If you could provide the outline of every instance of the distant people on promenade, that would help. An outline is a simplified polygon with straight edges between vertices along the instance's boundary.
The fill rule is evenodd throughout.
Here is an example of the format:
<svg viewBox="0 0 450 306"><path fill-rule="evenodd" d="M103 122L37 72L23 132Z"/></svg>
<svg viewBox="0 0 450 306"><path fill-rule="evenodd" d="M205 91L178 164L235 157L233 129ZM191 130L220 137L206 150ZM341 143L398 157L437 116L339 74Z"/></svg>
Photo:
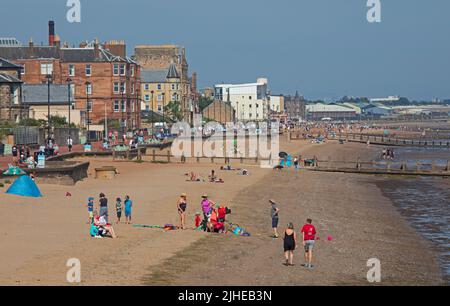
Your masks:
<svg viewBox="0 0 450 306"><path fill-rule="evenodd" d="M305 225L301 229L303 244L305 251L305 263L304 267L313 269L312 261L313 255L313 250L315 242L316 230L314 226L313 224L312 226L312 219L307 219L307 221Z"/></svg>
<svg viewBox="0 0 450 306"><path fill-rule="evenodd" d="M280 208L279 210L278 206L274 200L269 200L269 202L271 205L270 214L272 222L273 238L279 238L277 230L279 221L279 214Z"/></svg>
<svg viewBox="0 0 450 306"><path fill-rule="evenodd" d="M285 230L284 243L285 265L288 266L294 266L293 262L294 252L296 248L297 244L297 235L294 229L294 227L293 223L289 223L287 229Z"/></svg>
<svg viewBox="0 0 450 306"><path fill-rule="evenodd" d="M68 151L71 152L73 147L73 139L69 136L67 139L67 141Z"/></svg>

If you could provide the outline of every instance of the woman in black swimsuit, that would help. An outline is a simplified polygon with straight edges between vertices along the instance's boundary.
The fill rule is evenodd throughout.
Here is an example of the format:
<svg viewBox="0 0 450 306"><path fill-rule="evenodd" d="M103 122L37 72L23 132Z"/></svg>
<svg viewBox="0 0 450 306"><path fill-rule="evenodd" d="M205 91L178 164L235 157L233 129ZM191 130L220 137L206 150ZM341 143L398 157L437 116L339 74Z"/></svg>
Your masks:
<svg viewBox="0 0 450 306"><path fill-rule="evenodd" d="M284 244L285 261L284 265L289 266L294 266L293 261L294 250L295 250L297 243L297 237L295 232L293 223L288 223L288 227L285 231Z"/></svg>
<svg viewBox="0 0 450 306"><path fill-rule="evenodd" d="M180 217L180 227L181 229L185 229L185 220L187 205L187 195L184 193L180 195L180 198L177 204L177 207L178 213Z"/></svg>

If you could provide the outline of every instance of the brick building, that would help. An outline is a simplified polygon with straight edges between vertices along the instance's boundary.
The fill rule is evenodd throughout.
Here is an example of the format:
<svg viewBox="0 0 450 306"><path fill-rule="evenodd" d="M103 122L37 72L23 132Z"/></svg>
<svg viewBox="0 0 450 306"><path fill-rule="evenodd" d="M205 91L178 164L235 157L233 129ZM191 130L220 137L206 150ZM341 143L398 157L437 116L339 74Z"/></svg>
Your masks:
<svg viewBox="0 0 450 306"><path fill-rule="evenodd" d="M42 84L47 82L47 75L51 75L52 84L65 85L71 89L71 99L74 103L73 109L81 111L81 126L86 125L88 116L91 124L101 124L106 116L109 121L117 119L127 131L140 127L140 68L137 62L126 56L126 47L124 41L112 41L102 44L97 41L89 43L85 42L80 44L78 48L70 47L66 44L62 46L59 38L55 34L50 23L49 34L49 46L35 46L31 40L27 46L0 46L0 56L9 60L14 63L22 66L21 79L27 84ZM120 55L113 54L112 50Z"/></svg>
<svg viewBox="0 0 450 306"><path fill-rule="evenodd" d="M169 69L176 70L177 78L170 78L170 91L174 85L174 91L178 91L180 104L185 120L190 120L193 112L197 109L196 104L197 104L199 95L195 92L197 88L196 84L198 75L194 74L190 79L188 72L189 67L187 62L185 48L174 45L163 45L159 46L151 45L140 45L135 47L135 55L133 57L146 73L149 76L153 74L155 76L159 74L159 79L164 80ZM146 102L150 102L148 96L152 90L147 89L143 83L142 94L142 100L148 99ZM172 101L172 95L165 96L167 103ZM153 81L154 77L148 77L146 81ZM153 88L155 100L158 94ZM156 102L152 105L157 105Z"/></svg>
<svg viewBox="0 0 450 306"><path fill-rule="evenodd" d="M0 58L0 120L14 122L18 122L22 119L27 117L27 112L26 107L22 103L22 88L21 71L22 67L12 63L4 59Z"/></svg>

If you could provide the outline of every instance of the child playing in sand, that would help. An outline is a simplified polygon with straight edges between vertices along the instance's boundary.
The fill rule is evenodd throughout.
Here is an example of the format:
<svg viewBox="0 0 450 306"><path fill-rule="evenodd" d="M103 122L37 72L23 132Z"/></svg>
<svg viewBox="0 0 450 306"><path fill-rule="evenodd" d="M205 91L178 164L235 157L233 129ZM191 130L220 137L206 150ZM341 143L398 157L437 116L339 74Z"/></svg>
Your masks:
<svg viewBox="0 0 450 306"><path fill-rule="evenodd" d="M119 224L121 220L122 210L122 202L121 198L117 198L116 201L116 208L117 218L117 222L115 223Z"/></svg>
<svg viewBox="0 0 450 306"><path fill-rule="evenodd" d="M92 223L93 222L94 214L94 199L93 197L89 197L88 199L88 203L87 205L89 217L88 224Z"/></svg>
<svg viewBox="0 0 450 306"><path fill-rule="evenodd" d="M200 227L202 219L201 218L201 213L199 212L197 212L195 216L195 229L198 229Z"/></svg>

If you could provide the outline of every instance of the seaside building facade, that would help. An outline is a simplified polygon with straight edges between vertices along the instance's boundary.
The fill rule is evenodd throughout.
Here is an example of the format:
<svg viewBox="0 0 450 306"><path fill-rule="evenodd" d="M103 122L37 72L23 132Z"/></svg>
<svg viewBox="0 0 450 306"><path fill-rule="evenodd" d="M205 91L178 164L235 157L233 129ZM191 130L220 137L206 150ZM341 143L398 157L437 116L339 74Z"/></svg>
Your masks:
<svg viewBox="0 0 450 306"><path fill-rule="evenodd" d="M327 119L336 120L352 120L357 118L357 115L355 109L341 105L317 103L318 104L311 104L306 106L307 117L309 120L316 121Z"/></svg>
<svg viewBox="0 0 450 306"><path fill-rule="evenodd" d="M49 22L49 44L45 46L35 46L31 38L28 45L0 46L0 57L5 58L18 65L22 66L21 79L26 84L32 85L49 83L59 85L64 85L68 87L73 110L79 110L81 114L80 125L93 124L101 124L105 119L119 121L124 130L130 130L140 127L140 67L135 61L125 56L126 48L124 41L111 41L101 45L97 40L90 43L84 42L77 47L71 47L65 42L62 46L59 37L54 35L54 23ZM117 52L123 56L113 54L111 50Z"/></svg>
<svg viewBox="0 0 450 306"><path fill-rule="evenodd" d="M22 88L23 82L21 79L22 66L17 65L2 58L0 58L0 121L18 122L22 119L27 117L26 106L23 105L22 100Z"/></svg>
<svg viewBox="0 0 450 306"><path fill-rule="evenodd" d="M215 90L214 95L217 100L230 103L233 108L234 108L237 120L242 121L263 121L269 119L270 109L268 87L268 80L265 78L259 78L256 83L236 84L221 84L215 85Z"/></svg>
<svg viewBox="0 0 450 306"><path fill-rule="evenodd" d="M177 45L139 45L135 47L134 58L144 71L141 98L143 100L142 105L147 109L162 112L165 105L171 102L179 103L184 119L190 121L197 108L199 94L197 92L197 74L194 73L190 79L188 70L189 66L187 61L185 48Z"/></svg>
<svg viewBox="0 0 450 306"><path fill-rule="evenodd" d="M302 95L301 97L298 92L293 96L285 96L284 99L284 109L287 116L288 120L295 121L301 121L306 120L306 102Z"/></svg>

